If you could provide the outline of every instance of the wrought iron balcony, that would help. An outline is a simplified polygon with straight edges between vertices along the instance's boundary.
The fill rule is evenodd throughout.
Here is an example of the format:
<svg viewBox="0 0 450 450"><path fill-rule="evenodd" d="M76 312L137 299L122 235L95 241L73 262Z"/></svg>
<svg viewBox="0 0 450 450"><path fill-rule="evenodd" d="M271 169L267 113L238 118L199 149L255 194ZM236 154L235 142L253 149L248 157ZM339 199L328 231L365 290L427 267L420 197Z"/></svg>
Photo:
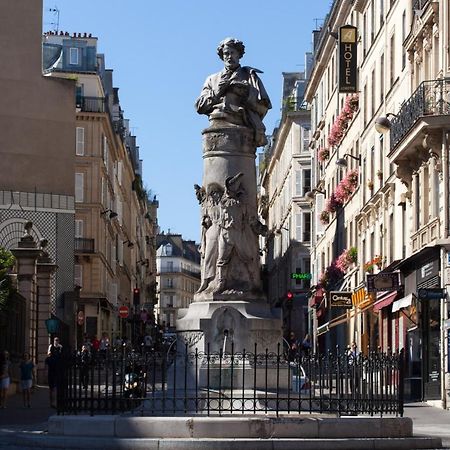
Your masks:
<svg viewBox="0 0 450 450"><path fill-rule="evenodd" d="M108 111L106 100L106 98L102 97L77 97L76 102L76 107L80 109L83 112L103 113Z"/></svg>
<svg viewBox="0 0 450 450"><path fill-rule="evenodd" d="M94 253L94 239L86 238L75 238L75 253Z"/></svg>
<svg viewBox="0 0 450 450"><path fill-rule="evenodd" d="M430 1L431 0L413 0L413 11L418 11L423 10Z"/></svg>
<svg viewBox="0 0 450 450"><path fill-rule="evenodd" d="M444 79L423 81L409 99L404 103L395 117L391 120L390 143L390 149L393 150L397 145L408 133L421 118L436 116L446 116L450 115L450 77Z"/></svg>

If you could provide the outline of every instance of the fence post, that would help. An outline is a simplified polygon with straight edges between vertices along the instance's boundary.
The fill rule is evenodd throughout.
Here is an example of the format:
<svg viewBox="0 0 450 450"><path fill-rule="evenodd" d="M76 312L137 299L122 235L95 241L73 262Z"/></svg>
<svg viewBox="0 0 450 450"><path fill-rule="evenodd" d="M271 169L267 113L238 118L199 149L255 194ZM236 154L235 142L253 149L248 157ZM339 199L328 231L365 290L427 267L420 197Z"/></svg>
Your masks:
<svg viewBox="0 0 450 450"><path fill-rule="evenodd" d="M398 360L399 368L398 392L398 398L399 406L398 411L401 417L403 417L404 411L404 372L405 366L404 350L403 347L400 351Z"/></svg>

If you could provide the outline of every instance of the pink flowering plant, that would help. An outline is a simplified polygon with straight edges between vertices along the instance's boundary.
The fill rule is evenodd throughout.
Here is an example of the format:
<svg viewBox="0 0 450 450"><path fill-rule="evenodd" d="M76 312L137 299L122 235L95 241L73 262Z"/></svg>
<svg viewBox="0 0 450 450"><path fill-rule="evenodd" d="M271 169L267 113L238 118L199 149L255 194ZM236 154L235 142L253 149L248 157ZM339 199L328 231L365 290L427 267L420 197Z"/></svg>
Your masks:
<svg viewBox="0 0 450 450"><path fill-rule="evenodd" d="M338 211L336 210L344 205L343 204L338 198L337 199L334 193L332 193L327 201L325 206L325 210L329 212L329 213Z"/></svg>
<svg viewBox="0 0 450 450"><path fill-rule="evenodd" d="M328 211L324 210L325 211L322 211L319 217L320 222L324 225L328 224L329 222L330 217L330 213Z"/></svg>
<svg viewBox="0 0 450 450"><path fill-rule="evenodd" d="M341 269L337 267L336 261L333 261L325 270L320 276L318 282L320 286L327 290L333 287L339 280L343 278L344 273Z"/></svg>
<svg viewBox="0 0 450 450"><path fill-rule="evenodd" d="M330 153L328 148L322 147L318 150L318 159L320 162L324 162L329 159Z"/></svg>
<svg viewBox="0 0 450 450"><path fill-rule="evenodd" d="M328 144L331 146L335 146L339 145L343 138L345 133L345 131L348 127L349 123L352 119L355 112L358 108L359 100L358 94L353 94L348 96L347 95L343 108L339 114L336 118L330 130L328 137Z"/></svg>
<svg viewBox="0 0 450 450"><path fill-rule="evenodd" d="M349 249L345 249L338 258L337 257L336 264L337 268L341 270L342 272L346 272L350 266L352 264L357 262L357 251L356 247L350 247Z"/></svg>

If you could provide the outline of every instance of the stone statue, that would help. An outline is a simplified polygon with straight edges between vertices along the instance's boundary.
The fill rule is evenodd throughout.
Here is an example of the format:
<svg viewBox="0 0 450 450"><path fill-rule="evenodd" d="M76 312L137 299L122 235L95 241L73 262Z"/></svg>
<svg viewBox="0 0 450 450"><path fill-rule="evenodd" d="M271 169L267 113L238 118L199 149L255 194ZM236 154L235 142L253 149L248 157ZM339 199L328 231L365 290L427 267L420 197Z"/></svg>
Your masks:
<svg viewBox="0 0 450 450"><path fill-rule="evenodd" d="M221 42L217 50L219 57L224 61L225 69L208 77L196 102L197 113L208 115L210 126L203 133L203 155L204 161L203 186L195 185L196 196L201 206L202 226L201 248L202 264L201 270L202 278L201 285L195 297L195 301L222 300L258 300L263 298L261 287L258 235L265 233L267 229L257 218L255 153L257 147L266 144L265 127L262 120L271 106L270 100L258 75L259 70L240 66L239 61L245 50L244 44L237 39L227 38Z"/></svg>
<svg viewBox="0 0 450 450"><path fill-rule="evenodd" d="M240 65L239 61L245 52L245 45L240 41L233 38L226 38L219 45L217 51L225 66L221 72L209 76L205 82L200 96L196 102L197 113L218 117L222 116L232 123L249 127L254 131L255 146L258 147L266 144L265 127L262 120L271 106L270 100L262 83L257 74L262 72L257 69Z"/></svg>

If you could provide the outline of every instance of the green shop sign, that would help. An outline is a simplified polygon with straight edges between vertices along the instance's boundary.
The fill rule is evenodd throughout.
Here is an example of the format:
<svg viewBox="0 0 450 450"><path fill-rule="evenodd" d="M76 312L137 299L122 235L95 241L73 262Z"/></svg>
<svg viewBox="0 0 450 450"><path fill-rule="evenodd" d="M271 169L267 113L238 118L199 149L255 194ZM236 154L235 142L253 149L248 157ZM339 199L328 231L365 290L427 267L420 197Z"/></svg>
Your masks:
<svg viewBox="0 0 450 450"><path fill-rule="evenodd" d="M310 273L291 273L291 279L300 280L311 280L312 276L312 274Z"/></svg>

